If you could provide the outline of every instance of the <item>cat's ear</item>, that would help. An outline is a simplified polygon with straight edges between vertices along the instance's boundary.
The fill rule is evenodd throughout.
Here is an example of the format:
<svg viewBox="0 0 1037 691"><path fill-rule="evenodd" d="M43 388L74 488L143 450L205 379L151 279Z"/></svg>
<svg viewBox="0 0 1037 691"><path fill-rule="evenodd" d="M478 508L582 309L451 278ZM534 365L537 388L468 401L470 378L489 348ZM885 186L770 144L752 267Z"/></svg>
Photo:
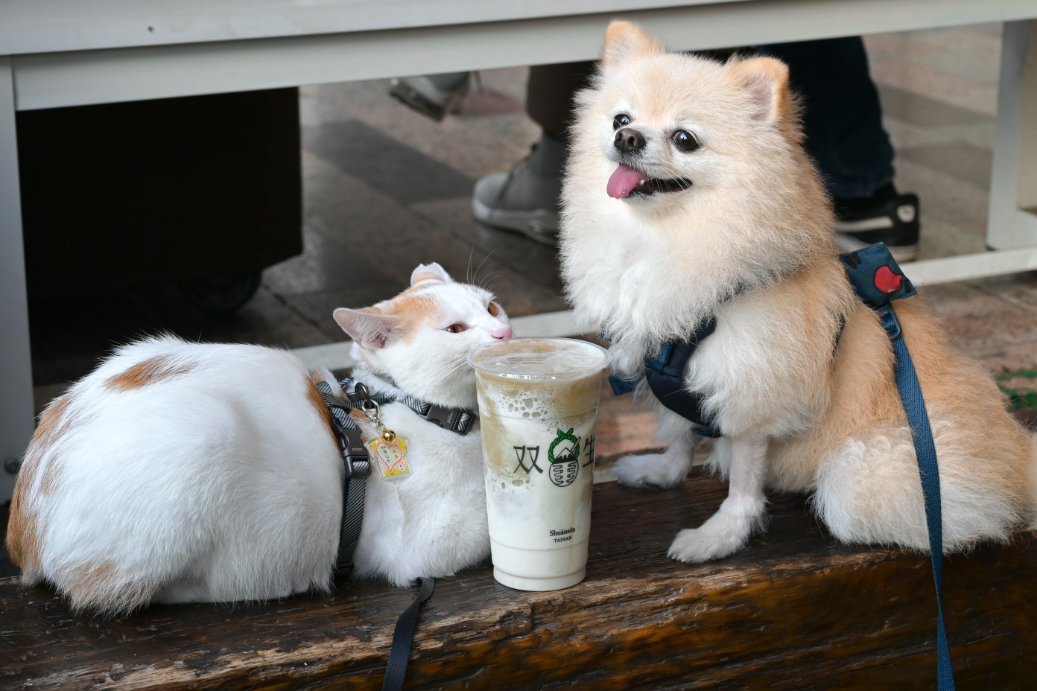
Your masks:
<svg viewBox="0 0 1037 691"><path fill-rule="evenodd" d="M789 86L789 71L785 63L770 57L755 57L729 63L729 67L741 85L748 93L755 111L753 115L755 119L773 124L794 121L794 105Z"/></svg>
<svg viewBox="0 0 1037 691"><path fill-rule="evenodd" d="M373 308L355 309L339 308L334 310L333 317L336 322L351 339L365 347L371 349L383 348L398 337L397 329L400 323L399 317L393 315L380 313Z"/></svg>
<svg viewBox="0 0 1037 691"><path fill-rule="evenodd" d="M662 42L648 35L638 26L632 22L621 20L611 21L607 28L605 37L603 54L601 62L601 68L604 74L630 60L636 58L665 53L666 49Z"/></svg>
<svg viewBox="0 0 1037 691"><path fill-rule="evenodd" d="M441 265L435 262L428 264L420 264L412 272L410 283L412 286L425 281L434 281L448 283L454 281Z"/></svg>

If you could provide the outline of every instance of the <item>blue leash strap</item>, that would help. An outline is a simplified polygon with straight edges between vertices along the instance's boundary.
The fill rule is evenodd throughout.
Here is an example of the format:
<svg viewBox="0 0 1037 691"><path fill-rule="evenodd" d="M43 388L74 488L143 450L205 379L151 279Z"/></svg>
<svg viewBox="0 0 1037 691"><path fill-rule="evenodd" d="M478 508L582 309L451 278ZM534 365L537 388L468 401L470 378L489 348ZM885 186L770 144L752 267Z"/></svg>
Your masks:
<svg viewBox="0 0 1037 691"><path fill-rule="evenodd" d="M942 603L942 573L943 553L941 496L936 449L923 396L911 356L904 340L900 324L890 303L894 299L915 295L916 291L909 280L901 271L884 244L879 243L852 253L841 255L849 279L863 301L876 312L891 341L895 359L894 372L895 382L906 413L915 449L923 493L937 606L937 682L939 691L954 691L953 671L944 621Z"/></svg>

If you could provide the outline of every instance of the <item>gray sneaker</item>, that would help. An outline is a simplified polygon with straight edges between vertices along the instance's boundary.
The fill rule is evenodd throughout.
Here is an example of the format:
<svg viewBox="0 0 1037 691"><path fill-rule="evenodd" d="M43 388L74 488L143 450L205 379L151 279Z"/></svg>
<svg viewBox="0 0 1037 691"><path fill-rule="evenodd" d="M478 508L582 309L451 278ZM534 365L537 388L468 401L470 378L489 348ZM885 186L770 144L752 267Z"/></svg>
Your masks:
<svg viewBox="0 0 1037 691"><path fill-rule="evenodd" d="M480 222L490 226L517 231L545 244L555 244L559 225L559 205L566 148L564 142L544 134L528 156L509 172L492 173L479 179L474 187L472 202L473 216Z"/></svg>
<svg viewBox="0 0 1037 691"><path fill-rule="evenodd" d="M436 120L442 120L446 114L459 112L461 104L469 91L469 72L395 78L390 80L390 95L416 111Z"/></svg>

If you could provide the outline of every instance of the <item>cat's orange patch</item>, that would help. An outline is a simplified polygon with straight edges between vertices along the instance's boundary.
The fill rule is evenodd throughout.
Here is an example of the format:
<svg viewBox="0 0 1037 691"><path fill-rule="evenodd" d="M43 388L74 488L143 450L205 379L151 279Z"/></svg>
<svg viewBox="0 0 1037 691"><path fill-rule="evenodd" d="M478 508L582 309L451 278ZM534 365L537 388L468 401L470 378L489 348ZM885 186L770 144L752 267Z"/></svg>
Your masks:
<svg viewBox="0 0 1037 691"><path fill-rule="evenodd" d="M115 580L116 576L115 569L111 563L104 562L97 564L83 564L68 570L62 579L62 588L75 603L93 603L110 599L116 589Z"/></svg>
<svg viewBox="0 0 1037 691"><path fill-rule="evenodd" d="M314 373L309 381L307 394L308 400L322 420L336 446L338 446L338 438L333 426L331 414L316 384L322 377L318 374Z"/></svg>
<svg viewBox="0 0 1037 691"><path fill-rule="evenodd" d="M30 454L32 464L36 467L40 460L62 436L72 423L72 417L68 410L71 400L71 396L67 395L58 399L44 411L30 446L30 453L27 453L26 462L30 462ZM49 494L56 489L61 475L61 465L58 458L50 452L48 460L43 469L40 485L40 493Z"/></svg>
<svg viewBox="0 0 1037 691"><path fill-rule="evenodd" d="M41 415L18 474L11 502L6 544L11 561L25 572L31 572L39 569L40 557L40 539L34 511L30 507L27 497L29 490L35 483L44 456L69 426L68 410L72 400L69 394L54 400ZM60 466L52 455L43 471L39 491L48 494L54 490L60 477Z"/></svg>
<svg viewBox="0 0 1037 691"><path fill-rule="evenodd" d="M106 382L107 388L124 391L141 388L150 384L184 374L192 370L194 366L184 363L178 363L170 356L160 355L145 360L130 367L122 373L110 377Z"/></svg>
<svg viewBox="0 0 1037 691"><path fill-rule="evenodd" d="M40 541L35 516L29 512L25 502L25 488L28 483L21 481L21 474L16 484L10 507L10 515L7 528L6 546L11 562L26 574L38 571L40 567Z"/></svg>
<svg viewBox="0 0 1037 691"><path fill-rule="evenodd" d="M40 485L40 490L41 494L51 494L57 487L60 481L62 474L62 466L57 456L52 454L43 470Z"/></svg>
<svg viewBox="0 0 1037 691"><path fill-rule="evenodd" d="M72 396L67 394L54 400L44 411L41 415L32 439L32 444L52 444L67 426L65 417L72 400Z"/></svg>
<svg viewBox="0 0 1037 691"><path fill-rule="evenodd" d="M405 291L401 295L389 302L386 308L387 313L399 318L401 335L404 341L409 341L416 335L422 326L432 320L437 315L437 306L435 300L427 295L415 294L410 291Z"/></svg>

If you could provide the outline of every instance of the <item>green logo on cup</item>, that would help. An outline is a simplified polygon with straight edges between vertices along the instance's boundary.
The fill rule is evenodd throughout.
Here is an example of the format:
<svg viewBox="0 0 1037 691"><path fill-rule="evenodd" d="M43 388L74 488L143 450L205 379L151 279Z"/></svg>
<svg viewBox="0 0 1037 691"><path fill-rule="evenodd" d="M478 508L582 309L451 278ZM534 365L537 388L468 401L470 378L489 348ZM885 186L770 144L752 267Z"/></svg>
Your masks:
<svg viewBox="0 0 1037 691"><path fill-rule="evenodd" d="M564 487L573 483L579 471L580 443L580 438L574 435L574 429L570 427L567 431L557 430L557 436L549 447L548 456L550 467L549 475L551 480L556 486Z"/></svg>

